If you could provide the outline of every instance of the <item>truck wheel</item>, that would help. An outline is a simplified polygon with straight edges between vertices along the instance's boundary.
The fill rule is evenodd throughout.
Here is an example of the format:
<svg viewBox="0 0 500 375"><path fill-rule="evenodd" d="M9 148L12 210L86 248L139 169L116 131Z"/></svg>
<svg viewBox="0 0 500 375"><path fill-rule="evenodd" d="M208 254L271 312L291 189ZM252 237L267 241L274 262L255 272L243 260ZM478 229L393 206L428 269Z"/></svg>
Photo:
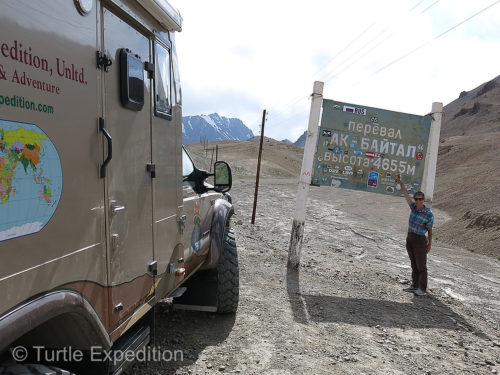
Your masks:
<svg viewBox="0 0 500 375"><path fill-rule="evenodd" d="M71 373L71 372L50 366L48 366L37 364L12 364L14 365L0 366L0 375L75 375Z"/></svg>
<svg viewBox="0 0 500 375"><path fill-rule="evenodd" d="M230 227L226 227L224 234L222 255L221 253L217 267L217 313L231 313L236 312L238 306L239 296L239 271L237 249L236 243L233 231Z"/></svg>

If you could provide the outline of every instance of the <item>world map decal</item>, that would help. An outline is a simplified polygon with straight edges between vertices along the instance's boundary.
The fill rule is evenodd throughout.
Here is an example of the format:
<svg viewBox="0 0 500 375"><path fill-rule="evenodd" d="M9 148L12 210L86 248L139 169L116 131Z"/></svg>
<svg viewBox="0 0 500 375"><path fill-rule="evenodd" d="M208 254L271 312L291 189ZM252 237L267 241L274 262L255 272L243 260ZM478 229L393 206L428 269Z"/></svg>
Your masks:
<svg viewBox="0 0 500 375"><path fill-rule="evenodd" d="M62 191L62 168L58 153L54 145L46 134L37 126L32 124L0 120L0 241L8 240L14 238L39 232L51 219L59 203Z"/></svg>

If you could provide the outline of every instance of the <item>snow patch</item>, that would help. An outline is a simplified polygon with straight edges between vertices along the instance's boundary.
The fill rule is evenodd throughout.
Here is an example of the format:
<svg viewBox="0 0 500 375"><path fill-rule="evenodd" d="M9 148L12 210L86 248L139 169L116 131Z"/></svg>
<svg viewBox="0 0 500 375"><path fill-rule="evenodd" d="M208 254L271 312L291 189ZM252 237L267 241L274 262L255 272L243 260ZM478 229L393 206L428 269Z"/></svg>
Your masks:
<svg viewBox="0 0 500 375"><path fill-rule="evenodd" d="M206 121L206 122L212 126L212 127L217 128L217 126L215 122L213 120L209 115L201 115L200 117Z"/></svg>

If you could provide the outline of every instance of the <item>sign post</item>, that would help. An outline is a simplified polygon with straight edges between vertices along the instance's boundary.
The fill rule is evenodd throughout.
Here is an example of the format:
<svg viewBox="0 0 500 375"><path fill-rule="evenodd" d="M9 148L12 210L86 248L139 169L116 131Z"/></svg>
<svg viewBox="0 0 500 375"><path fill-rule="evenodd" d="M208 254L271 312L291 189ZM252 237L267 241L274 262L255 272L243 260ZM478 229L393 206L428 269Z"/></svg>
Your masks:
<svg viewBox="0 0 500 375"><path fill-rule="evenodd" d="M307 135L296 199L296 205L291 234L291 238L288 255L288 267L296 269L300 266L300 255L303 238L306 206L307 196L312 175L312 168L317 138L320 115L323 97L323 91L324 83L320 81L314 81Z"/></svg>
<svg viewBox="0 0 500 375"><path fill-rule="evenodd" d="M425 164L425 170L422 183L422 188L427 200L432 202L434 189L437 163L439 141L443 106L443 104L439 102L434 102L432 105L432 110L431 115L432 117L430 133L428 145L428 153Z"/></svg>

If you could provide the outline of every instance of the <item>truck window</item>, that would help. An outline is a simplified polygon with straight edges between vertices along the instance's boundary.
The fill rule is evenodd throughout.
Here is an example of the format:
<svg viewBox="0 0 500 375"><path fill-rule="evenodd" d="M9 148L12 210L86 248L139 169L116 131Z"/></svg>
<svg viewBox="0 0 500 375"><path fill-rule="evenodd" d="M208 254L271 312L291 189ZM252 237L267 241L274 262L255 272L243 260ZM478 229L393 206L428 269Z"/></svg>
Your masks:
<svg viewBox="0 0 500 375"><path fill-rule="evenodd" d="M194 167L193 163L184 148L182 148L182 169L183 167L182 173L183 177L185 177L189 175L194 171Z"/></svg>
<svg viewBox="0 0 500 375"><path fill-rule="evenodd" d="M172 116L171 89L171 74L170 70L171 62L169 49L157 42L155 45L155 114L156 116L165 118L170 120Z"/></svg>

